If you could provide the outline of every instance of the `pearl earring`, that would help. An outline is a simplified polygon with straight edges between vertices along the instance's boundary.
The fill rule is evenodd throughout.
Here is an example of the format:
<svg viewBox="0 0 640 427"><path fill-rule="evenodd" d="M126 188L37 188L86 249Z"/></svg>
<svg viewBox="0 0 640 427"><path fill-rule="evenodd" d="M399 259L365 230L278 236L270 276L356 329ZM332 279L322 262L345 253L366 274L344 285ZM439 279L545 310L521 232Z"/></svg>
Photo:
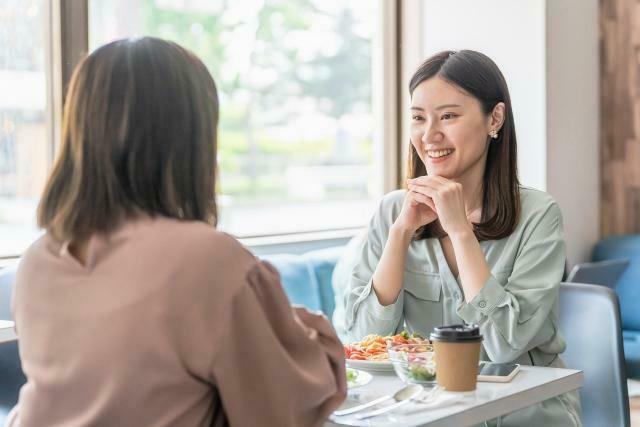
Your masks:
<svg viewBox="0 0 640 427"><path fill-rule="evenodd" d="M497 139L498 137L498 132L494 129L493 129L489 132L489 136L494 139Z"/></svg>

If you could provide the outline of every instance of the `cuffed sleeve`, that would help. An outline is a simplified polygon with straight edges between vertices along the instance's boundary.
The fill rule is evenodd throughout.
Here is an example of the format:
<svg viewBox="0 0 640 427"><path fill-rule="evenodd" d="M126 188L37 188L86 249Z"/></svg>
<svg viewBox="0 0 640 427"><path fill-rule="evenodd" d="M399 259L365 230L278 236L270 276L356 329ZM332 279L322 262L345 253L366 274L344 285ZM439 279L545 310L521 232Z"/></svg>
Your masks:
<svg viewBox="0 0 640 427"><path fill-rule="evenodd" d="M459 316L468 323L479 323L483 317L490 317L494 310L499 306L504 303L508 296L507 291L501 286L493 275L491 275L479 293L467 304L463 304L458 311Z"/></svg>
<svg viewBox="0 0 640 427"><path fill-rule="evenodd" d="M235 296L228 309L228 320L222 324L230 325L212 366L212 380L218 387L222 402L230 425L320 426L334 409L341 404L346 395L346 380L343 348L331 325L323 315L311 313L302 308L291 308L279 282L279 276L276 270L266 263L260 262L248 274L249 284ZM263 387L269 383L274 387Z"/></svg>
<svg viewBox="0 0 640 427"><path fill-rule="evenodd" d="M386 306L381 305L372 287L371 279L366 285L354 288L352 293L348 295L347 313L351 321L350 326L347 330L349 338L355 341L360 339L367 334L376 333L382 335L394 334L402 322L403 302L401 291L395 302Z"/></svg>
<svg viewBox="0 0 640 427"><path fill-rule="evenodd" d="M552 339L556 333L551 311L557 303L559 287L565 261L565 245L563 237L561 213L557 205L553 202L529 218L523 237L523 242L517 255L510 275L503 286L494 275L489 278L483 288L471 301L461 304L457 310L459 316L467 322L479 324L484 338L483 344L488 356L495 361L512 361L524 353Z"/></svg>

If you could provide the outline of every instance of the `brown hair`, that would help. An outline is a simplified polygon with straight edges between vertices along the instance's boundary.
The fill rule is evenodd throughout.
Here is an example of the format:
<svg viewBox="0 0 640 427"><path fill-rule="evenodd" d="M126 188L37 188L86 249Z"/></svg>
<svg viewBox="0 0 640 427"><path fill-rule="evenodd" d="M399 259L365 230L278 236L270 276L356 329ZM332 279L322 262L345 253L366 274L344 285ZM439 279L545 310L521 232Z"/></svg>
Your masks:
<svg viewBox="0 0 640 427"><path fill-rule="evenodd" d="M430 57L420 66L410 80L409 89L411 95L419 84L435 76L439 77L458 87L478 100L484 113L489 115L500 101L505 104L505 117L503 125L498 134L498 138L491 141L489 146L482 186L483 192L481 222L474 225L474 233L479 240L497 240L509 236L516 227L520 213L519 181L517 175L517 149L515 128L511 102L506 81L496 64L484 54L470 50L456 51L444 51ZM408 177L413 178L427 174L426 167L411 144L409 154ZM419 228L416 232L416 239L435 237L441 238L446 235L437 221Z"/></svg>
<svg viewBox="0 0 640 427"><path fill-rule="evenodd" d="M38 224L60 241L84 239L95 233L108 233L116 229L122 221L142 213L186 220L200 220L215 224L217 213L215 200L216 136L218 120L218 101L215 83L204 65L195 55L174 43L155 38L145 37L112 42L96 50L79 64L74 72L66 98L60 152L46 186L38 210Z"/></svg>

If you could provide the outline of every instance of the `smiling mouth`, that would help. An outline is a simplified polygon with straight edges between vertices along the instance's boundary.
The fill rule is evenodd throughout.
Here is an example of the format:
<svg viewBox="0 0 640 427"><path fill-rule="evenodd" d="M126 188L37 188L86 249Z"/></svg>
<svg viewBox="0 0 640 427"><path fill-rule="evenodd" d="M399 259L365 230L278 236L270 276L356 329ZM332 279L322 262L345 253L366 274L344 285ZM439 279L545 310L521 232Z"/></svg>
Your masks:
<svg viewBox="0 0 640 427"><path fill-rule="evenodd" d="M429 158L439 158L448 156L454 152L454 150L452 149L443 149L441 150L428 150L426 153Z"/></svg>

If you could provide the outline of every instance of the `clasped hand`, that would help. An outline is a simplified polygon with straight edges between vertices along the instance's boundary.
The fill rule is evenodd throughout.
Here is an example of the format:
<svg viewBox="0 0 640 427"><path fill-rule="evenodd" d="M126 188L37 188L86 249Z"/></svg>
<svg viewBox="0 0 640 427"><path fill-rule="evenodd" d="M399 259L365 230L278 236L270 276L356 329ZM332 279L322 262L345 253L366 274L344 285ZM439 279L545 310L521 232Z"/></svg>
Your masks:
<svg viewBox="0 0 640 427"><path fill-rule="evenodd" d="M453 235L472 230L471 223L467 216L462 185L456 182L437 176L423 176L407 180L408 190L401 213L398 219L403 228L414 231L421 226L428 224L438 219L444 231L449 235Z"/></svg>

